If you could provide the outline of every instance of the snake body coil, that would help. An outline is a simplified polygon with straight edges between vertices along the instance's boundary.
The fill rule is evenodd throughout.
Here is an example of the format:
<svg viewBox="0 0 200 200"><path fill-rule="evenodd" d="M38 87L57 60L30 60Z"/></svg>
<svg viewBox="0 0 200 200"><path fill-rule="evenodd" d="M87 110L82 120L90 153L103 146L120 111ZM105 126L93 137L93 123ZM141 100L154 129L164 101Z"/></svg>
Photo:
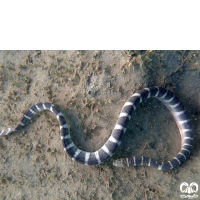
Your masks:
<svg viewBox="0 0 200 200"><path fill-rule="evenodd" d="M9 134L14 131L17 131L28 123L35 114L41 111L45 110L49 110L55 114L59 122L61 139L64 149L73 160L81 164L88 165L96 165L101 163L105 161L112 156L120 144L123 136L126 130L125 126L127 122L131 118L131 114L141 102L151 97L154 97L160 100L169 110L173 116L175 120L179 130L181 137L181 149L179 153L171 160L163 163L155 161L147 157L140 156L115 160L113 164L118 167L125 167L143 165L147 165L158 169L159 170L169 170L174 168L183 163L187 159L190 154L193 147L193 132L191 127L190 122L184 109L182 105L178 100L173 94L173 93L163 88L155 86L153 87L145 88L135 93L127 100L122 109L117 122L110 136L104 145L98 150L94 152L87 152L80 149L76 147L71 138L66 120L62 113L51 103L39 103L32 106L28 110L24 115L21 121L16 128L7 128L0 131L0 137Z"/></svg>

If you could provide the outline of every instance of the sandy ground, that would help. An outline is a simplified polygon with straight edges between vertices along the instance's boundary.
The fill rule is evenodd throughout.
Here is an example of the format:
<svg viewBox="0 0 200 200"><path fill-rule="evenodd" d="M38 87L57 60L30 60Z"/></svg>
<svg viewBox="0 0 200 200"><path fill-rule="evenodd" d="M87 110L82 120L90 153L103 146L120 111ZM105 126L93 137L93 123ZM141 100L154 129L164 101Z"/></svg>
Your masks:
<svg viewBox="0 0 200 200"><path fill-rule="evenodd" d="M1 112L0 123L0 128L15 127L25 111L32 105L39 102L50 102L55 104L65 115L69 125L74 143L84 150L93 151L101 147L105 142L113 129L122 107L127 98L139 89L149 86L157 85L166 88L175 93L187 110L195 132L195 146L192 156L183 165L172 171L164 172L148 167L115 168L112 164L112 159L134 155L144 155L162 161L171 159L177 154L180 148L180 136L176 125L169 111L157 99L150 99L142 104L133 115L132 120L128 123L126 134L119 149L109 161L97 166L83 166L72 161L63 150L59 134L59 128L57 120L54 115L47 111L38 115L22 130L7 137L0 139L0 199L4 200L11 199L70 199L74 200L79 199L121 199L126 200L139 199L181 199L180 183L185 182L189 183L194 182L200 185L200 142L200 52L196 51L0 51L0 108ZM200 191L196 194L200 196Z"/></svg>

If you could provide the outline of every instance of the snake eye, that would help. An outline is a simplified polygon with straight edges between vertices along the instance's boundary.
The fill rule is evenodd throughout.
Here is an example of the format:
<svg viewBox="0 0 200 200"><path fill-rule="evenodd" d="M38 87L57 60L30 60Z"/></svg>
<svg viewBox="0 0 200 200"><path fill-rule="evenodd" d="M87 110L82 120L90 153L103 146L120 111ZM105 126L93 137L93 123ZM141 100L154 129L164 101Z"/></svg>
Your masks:
<svg viewBox="0 0 200 200"><path fill-rule="evenodd" d="M88 92L88 95L91 95L92 93L92 91L90 89Z"/></svg>

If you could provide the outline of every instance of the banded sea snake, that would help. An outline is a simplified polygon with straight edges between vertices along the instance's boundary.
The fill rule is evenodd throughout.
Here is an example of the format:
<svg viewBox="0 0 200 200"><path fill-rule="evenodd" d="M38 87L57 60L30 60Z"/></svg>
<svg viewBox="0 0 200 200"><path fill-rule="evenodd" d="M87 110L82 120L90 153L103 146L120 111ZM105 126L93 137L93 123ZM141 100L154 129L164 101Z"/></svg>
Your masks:
<svg viewBox="0 0 200 200"><path fill-rule="evenodd" d="M183 163L187 159L190 154L193 147L193 133L191 125L186 113L182 105L178 100L173 94L173 93L165 89L160 87L155 86L153 87L145 88L135 93L127 100L122 109L116 124L110 136L104 145L98 150L94 152L86 152L76 147L71 138L66 120L62 113L51 103L39 103L32 106L28 110L24 115L21 121L16 128L7 128L0 131L0 137L7 135L13 132L13 131L17 131L28 123L35 114L41 111L45 110L49 110L55 114L59 122L60 130L60 134L62 142L64 149L72 159L72 160L85 165L96 165L101 163L105 161L111 157L114 153L121 142L122 137L127 129L125 128L127 121L131 118L131 114L142 101L152 97L159 99L169 110L173 116L178 127L181 137L181 150L174 158L169 161L165 162L158 162L154 160L147 157L140 156L136 157L124 158L113 161L114 166L121 167L125 167L143 165L147 165L158 169L159 170L169 170L174 168Z"/></svg>

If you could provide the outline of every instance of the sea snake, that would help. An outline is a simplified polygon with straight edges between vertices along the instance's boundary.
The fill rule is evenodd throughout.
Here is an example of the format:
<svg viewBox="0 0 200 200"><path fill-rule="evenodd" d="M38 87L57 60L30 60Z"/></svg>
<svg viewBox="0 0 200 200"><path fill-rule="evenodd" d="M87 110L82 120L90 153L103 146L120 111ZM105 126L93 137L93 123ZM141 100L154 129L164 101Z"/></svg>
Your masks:
<svg viewBox="0 0 200 200"><path fill-rule="evenodd" d="M117 149L121 142L122 137L126 130L126 125L127 121L131 119L131 114L141 102L151 97L154 97L160 100L169 110L173 116L180 132L181 138L181 150L174 158L169 161L165 162L159 162L154 160L147 157L140 156L136 157L124 158L116 160L113 163L114 166L121 167L127 167L132 166L145 165L153 167L159 170L169 170L174 168L183 163L187 159L190 154L193 147L193 133L191 125L186 113L182 105L178 100L173 94L173 93L163 88L156 86L153 87L145 88L135 93L130 97L128 99L122 108L122 109L116 124L110 136L104 145L98 150L94 152L87 152L80 149L76 147L71 138L68 126L64 116L53 104L49 103L40 103L36 104L29 108L16 128L7 128L0 131L0 137L9 134L14 131L18 131L22 127L29 122L34 115L39 112L45 110L49 110L55 114L60 126L60 135L64 149L64 151L68 153L72 160L85 165L97 165L104 162L112 156Z"/></svg>

